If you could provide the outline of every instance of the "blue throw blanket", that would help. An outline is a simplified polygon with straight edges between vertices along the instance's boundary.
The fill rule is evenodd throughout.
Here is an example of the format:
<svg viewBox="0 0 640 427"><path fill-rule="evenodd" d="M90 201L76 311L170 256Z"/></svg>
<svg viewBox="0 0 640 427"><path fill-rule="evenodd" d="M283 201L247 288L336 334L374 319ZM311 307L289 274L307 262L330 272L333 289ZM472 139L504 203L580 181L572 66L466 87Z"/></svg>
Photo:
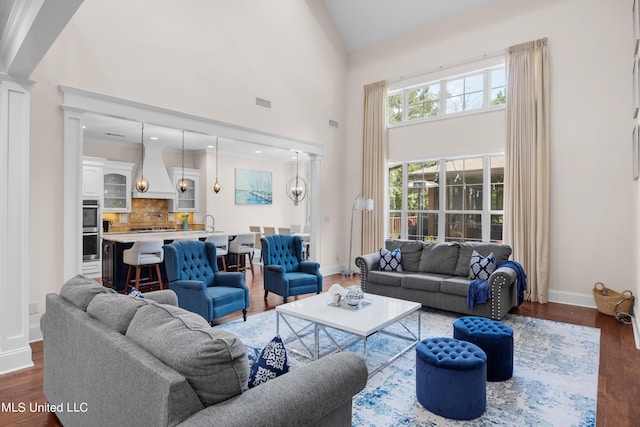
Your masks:
<svg viewBox="0 0 640 427"><path fill-rule="evenodd" d="M487 281L478 280L474 280L470 282L467 299L467 305L469 310L473 309L474 305L485 303L490 297L490 289ZM504 267L511 268L516 272L517 294L517 306L521 305L524 300L524 292L527 288L526 281L526 275L522 266L518 262L512 261L505 261L497 265L497 268Z"/></svg>

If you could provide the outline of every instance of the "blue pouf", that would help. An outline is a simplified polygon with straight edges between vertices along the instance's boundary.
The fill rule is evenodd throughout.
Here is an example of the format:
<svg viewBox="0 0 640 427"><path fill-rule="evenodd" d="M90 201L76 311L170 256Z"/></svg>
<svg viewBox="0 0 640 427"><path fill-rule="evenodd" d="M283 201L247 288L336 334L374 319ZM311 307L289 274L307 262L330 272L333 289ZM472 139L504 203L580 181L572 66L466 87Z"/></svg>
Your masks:
<svg viewBox="0 0 640 427"><path fill-rule="evenodd" d="M416 346L416 392L418 401L428 410L443 417L459 420L469 420L478 417L483 414L486 408L486 355L480 348L471 343L451 338L430 338L423 341Z"/></svg>
<svg viewBox="0 0 640 427"><path fill-rule="evenodd" d="M487 358L487 381L503 381L512 377L513 373L513 360L514 356L513 343L513 329L499 321L481 317L468 316L456 320L453 324L454 331L453 334L454 338L467 341L475 344L481 348L486 354Z"/></svg>

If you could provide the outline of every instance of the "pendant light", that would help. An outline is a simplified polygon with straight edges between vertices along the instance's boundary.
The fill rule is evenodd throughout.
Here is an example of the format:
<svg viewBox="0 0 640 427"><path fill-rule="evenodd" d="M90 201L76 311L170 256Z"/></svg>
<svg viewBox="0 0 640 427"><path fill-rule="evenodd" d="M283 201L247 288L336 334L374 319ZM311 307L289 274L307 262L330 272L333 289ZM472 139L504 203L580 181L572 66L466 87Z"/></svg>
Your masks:
<svg viewBox="0 0 640 427"><path fill-rule="evenodd" d="M299 153L300 152L296 151L296 176L289 181L287 185L287 196L294 202L294 206L298 206L296 205L305 198L306 194L306 182L303 178L299 176Z"/></svg>
<svg viewBox="0 0 640 427"><path fill-rule="evenodd" d="M144 164L145 153L144 140L144 122L141 125L141 160L140 164L141 170L141 174L140 178L136 181L135 186L137 191L141 193L145 193L149 188L149 184L148 180L144 178L144 168L143 170Z"/></svg>
<svg viewBox="0 0 640 427"><path fill-rule="evenodd" d="M188 187L186 180L184 178L184 129L182 132L182 176L180 180L178 181L177 186L177 190L183 193L187 191Z"/></svg>
<svg viewBox="0 0 640 427"><path fill-rule="evenodd" d="M216 145L215 149L216 165L216 175L215 182L212 187L212 188L215 193L219 193L221 190L221 185L218 180L218 138L216 135Z"/></svg>

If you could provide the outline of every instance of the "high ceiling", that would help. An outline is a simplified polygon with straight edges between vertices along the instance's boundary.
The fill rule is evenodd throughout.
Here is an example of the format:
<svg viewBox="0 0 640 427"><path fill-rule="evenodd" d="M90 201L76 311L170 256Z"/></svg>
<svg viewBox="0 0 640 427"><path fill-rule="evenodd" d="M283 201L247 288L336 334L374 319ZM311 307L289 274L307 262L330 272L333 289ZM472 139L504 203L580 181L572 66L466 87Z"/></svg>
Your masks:
<svg viewBox="0 0 640 427"><path fill-rule="evenodd" d="M452 16L494 0L322 0L347 51L352 52L371 46L404 33ZM133 121L88 114L85 121L85 136L99 142L108 142L128 144L140 144L140 124ZM235 141L221 139L219 145L221 153L238 154L246 155L252 153L266 159L291 161L291 151ZM181 131L149 125L145 129L145 136L159 138L152 142L179 150L181 144ZM215 136L190 133L185 134L185 150L192 151L201 150L215 144ZM20 3L15 0L0 0L0 39L5 28Z"/></svg>
<svg viewBox="0 0 640 427"><path fill-rule="evenodd" d="M463 12L494 0L322 0L348 52L352 52L362 49L407 32Z"/></svg>

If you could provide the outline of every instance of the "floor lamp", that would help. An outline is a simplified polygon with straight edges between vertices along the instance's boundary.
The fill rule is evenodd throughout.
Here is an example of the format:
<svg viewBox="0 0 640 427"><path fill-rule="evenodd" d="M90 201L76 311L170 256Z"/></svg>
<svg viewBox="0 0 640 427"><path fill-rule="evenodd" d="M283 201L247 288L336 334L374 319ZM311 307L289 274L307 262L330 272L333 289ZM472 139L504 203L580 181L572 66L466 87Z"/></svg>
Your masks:
<svg viewBox="0 0 640 427"><path fill-rule="evenodd" d="M354 212L357 211L373 211L374 203L373 199L366 198L361 194L354 199L352 210L350 230L349 259L348 257L348 271L346 275L351 278L353 275L352 266L351 268L352 246L353 234Z"/></svg>

